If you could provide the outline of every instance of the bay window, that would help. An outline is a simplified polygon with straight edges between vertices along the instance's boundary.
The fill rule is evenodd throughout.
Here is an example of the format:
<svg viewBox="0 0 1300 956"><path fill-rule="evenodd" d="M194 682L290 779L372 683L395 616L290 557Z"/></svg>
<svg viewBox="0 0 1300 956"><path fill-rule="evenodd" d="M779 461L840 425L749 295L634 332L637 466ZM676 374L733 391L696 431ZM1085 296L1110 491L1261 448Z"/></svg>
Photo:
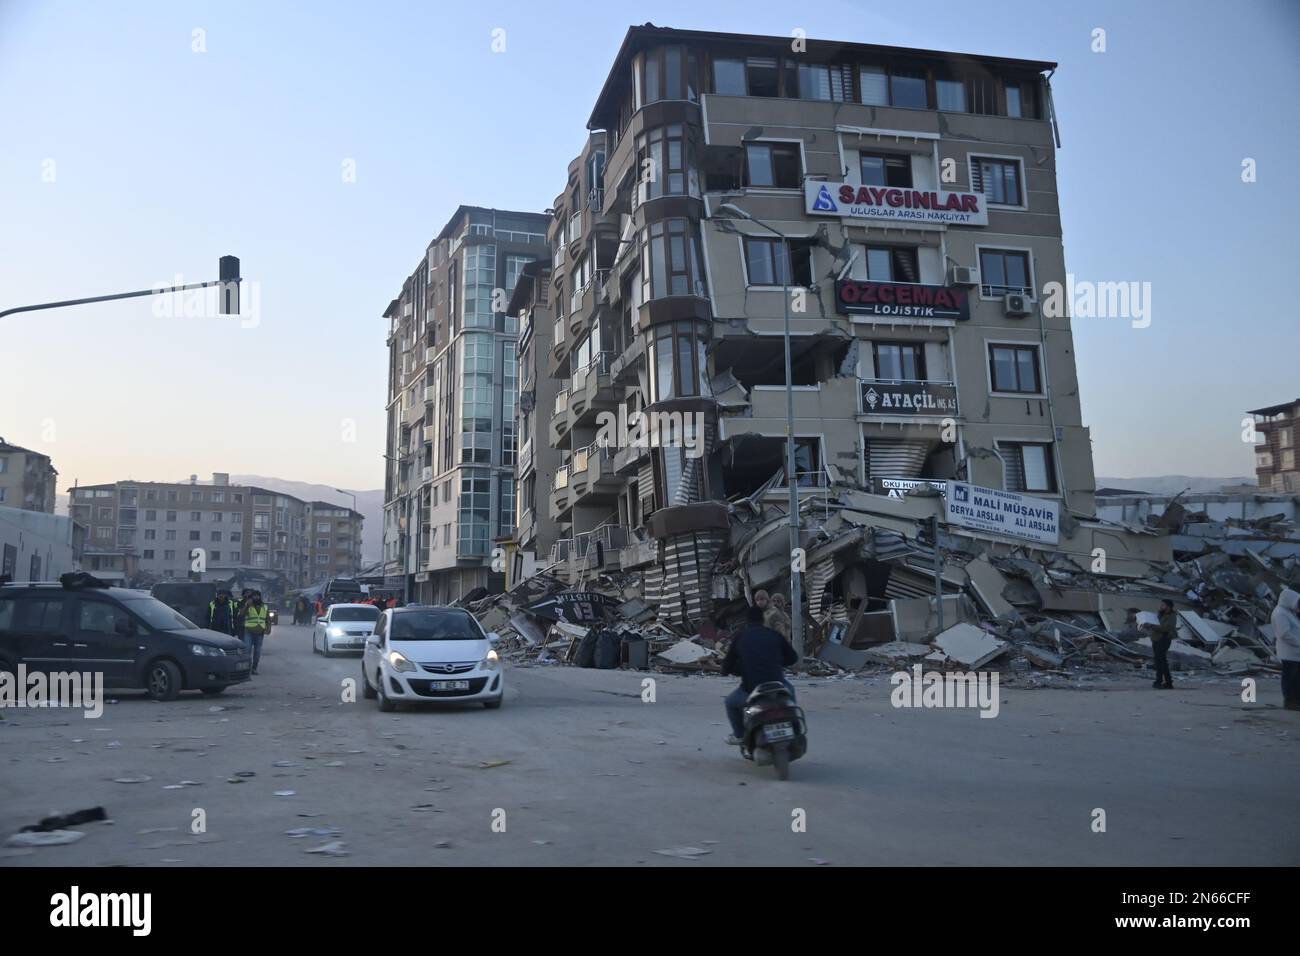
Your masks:
<svg viewBox="0 0 1300 956"><path fill-rule="evenodd" d="M675 218L651 223L643 233L642 258L641 270L644 301L672 296L705 295L705 287L695 227L684 218Z"/></svg>
<svg viewBox="0 0 1300 956"><path fill-rule="evenodd" d="M707 364L705 353L708 340L708 329L691 321L667 323L655 326L651 334L649 362L650 374L650 401L654 403L674 398L709 395Z"/></svg>

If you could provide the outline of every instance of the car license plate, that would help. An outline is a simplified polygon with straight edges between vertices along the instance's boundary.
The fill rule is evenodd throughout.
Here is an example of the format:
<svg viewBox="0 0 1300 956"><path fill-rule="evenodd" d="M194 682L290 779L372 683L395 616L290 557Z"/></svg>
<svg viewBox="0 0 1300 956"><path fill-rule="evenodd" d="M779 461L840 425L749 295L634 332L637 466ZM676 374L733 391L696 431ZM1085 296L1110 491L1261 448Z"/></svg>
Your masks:
<svg viewBox="0 0 1300 956"><path fill-rule="evenodd" d="M764 733L767 741L783 740L794 736L794 731L790 722L769 724L764 727Z"/></svg>
<svg viewBox="0 0 1300 956"><path fill-rule="evenodd" d="M248 670L250 666L250 662L236 662L235 667L235 671L241 671Z"/></svg>
<svg viewBox="0 0 1300 956"><path fill-rule="evenodd" d="M432 681L435 690L441 690L450 691L459 690L469 690L469 682L464 680L453 680L451 681Z"/></svg>

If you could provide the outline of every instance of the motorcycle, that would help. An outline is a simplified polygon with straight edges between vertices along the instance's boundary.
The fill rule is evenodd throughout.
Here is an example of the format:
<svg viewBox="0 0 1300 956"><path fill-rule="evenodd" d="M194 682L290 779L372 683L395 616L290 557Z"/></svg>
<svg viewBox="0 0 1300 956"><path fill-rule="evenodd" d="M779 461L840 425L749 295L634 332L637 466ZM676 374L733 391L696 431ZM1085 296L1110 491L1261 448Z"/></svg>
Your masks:
<svg viewBox="0 0 1300 956"><path fill-rule="evenodd" d="M747 699L743 713L745 731L741 747L741 755L761 766L772 765L779 779L788 780L790 762L804 755L807 749L806 722L803 710L797 705L791 692L784 683L773 681L757 685Z"/></svg>

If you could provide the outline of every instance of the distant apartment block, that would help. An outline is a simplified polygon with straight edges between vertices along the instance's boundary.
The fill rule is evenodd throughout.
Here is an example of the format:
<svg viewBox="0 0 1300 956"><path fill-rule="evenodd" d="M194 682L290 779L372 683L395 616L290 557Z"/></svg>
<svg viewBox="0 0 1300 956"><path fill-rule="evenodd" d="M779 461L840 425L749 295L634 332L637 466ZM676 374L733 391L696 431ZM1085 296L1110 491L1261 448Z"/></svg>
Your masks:
<svg viewBox="0 0 1300 956"><path fill-rule="evenodd" d="M10 444L0 437L0 507L54 513L58 471L53 467L50 457L16 445Z"/></svg>
<svg viewBox="0 0 1300 956"><path fill-rule="evenodd" d="M519 370L517 318L506 310L513 291L527 265L548 255L545 234L550 220L547 215L461 206L431 243L386 310L389 349L384 536L385 584L401 589L412 600L434 603L454 600L480 586L499 589L505 573L493 567L493 549L515 531L516 402Z"/></svg>
<svg viewBox="0 0 1300 956"><path fill-rule="evenodd" d="M1297 466L1296 453L1297 435L1300 430L1300 399L1285 403L1253 410L1247 413L1254 416L1256 433L1263 440L1255 446L1255 469L1260 491L1290 492L1300 490L1300 470Z"/></svg>
<svg viewBox="0 0 1300 956"><path fill-rule="evenodd" d="M346 508L322 502L308 502L258 487L230 485L227 473L214 473L212 484L199 484L195 475L186 483L125 481L72 488L71 517L88 529L84 569L143 581L189 579L195 574L204 580L229 579L238 568L280 573L290 587L307 587L337 573L337 568L359 568L361 515ZM203 571L194 570L201 552ZM317 527L328 527L328 532L313 533ZM316 555L325 557L318 565Z"/></svg>

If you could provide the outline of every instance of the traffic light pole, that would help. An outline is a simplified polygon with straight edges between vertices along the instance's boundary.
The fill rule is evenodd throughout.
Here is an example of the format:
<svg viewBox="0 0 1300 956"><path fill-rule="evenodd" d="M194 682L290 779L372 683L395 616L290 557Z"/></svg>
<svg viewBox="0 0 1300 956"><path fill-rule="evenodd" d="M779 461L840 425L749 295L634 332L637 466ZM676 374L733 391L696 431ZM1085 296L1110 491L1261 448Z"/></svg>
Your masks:
<svg viewBox="0 0 1300 956"><path fill-rule="evenodd" d="M221 314L239 315L239 258L226 255L219 260L219 279L215 281L188 284L163 288L158 288L23 306L0 311L0 319L14 314L108 301L187 291L219 286L223 287L223 294L219 297Z"/></svg>

